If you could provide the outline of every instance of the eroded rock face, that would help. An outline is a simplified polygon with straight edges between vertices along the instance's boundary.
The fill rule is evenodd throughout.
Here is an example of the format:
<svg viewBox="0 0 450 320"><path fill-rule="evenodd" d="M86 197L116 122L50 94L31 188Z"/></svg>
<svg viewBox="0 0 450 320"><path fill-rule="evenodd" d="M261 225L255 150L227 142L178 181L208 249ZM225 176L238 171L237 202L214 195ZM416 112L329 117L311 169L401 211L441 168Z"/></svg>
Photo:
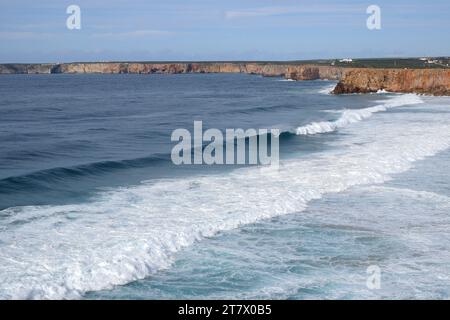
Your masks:
<svg viewBox="0 0 450 320"><path fill-rule="evenodd" d="M285 77L290 79L297 80L316 80L320 79L335 80L339 80L341 77L343 72L343 68L334 67L330 66L323 66L303 65L298 66L287 66L287 71Z"/></svg>
<svg viewBox="0 0 450 320"><path fill-rule="evenodd" d="M345 71L340 81L333 92L336 94L357 93L365 93L376 92L380 90L384 90L392 92L413 93L436 95L450 95L450 69L370 69L360 68L358 69L349 69Z"/></svg>

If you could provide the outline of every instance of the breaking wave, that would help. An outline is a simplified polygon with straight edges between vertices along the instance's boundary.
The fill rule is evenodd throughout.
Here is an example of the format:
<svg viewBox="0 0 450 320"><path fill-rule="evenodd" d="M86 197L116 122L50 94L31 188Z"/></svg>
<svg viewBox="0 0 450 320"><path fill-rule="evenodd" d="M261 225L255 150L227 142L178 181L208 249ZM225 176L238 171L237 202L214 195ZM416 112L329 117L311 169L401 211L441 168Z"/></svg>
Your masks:
<svg viewBox="0 0 450 320"><path fill-rule="evenodd" d="M334 89L336 86L336 84L334 84L330 86L327 86L324 88L320 90L319 89L319 93L324 94L331 94Z"/></svg>
<svg viewBox="0 0 450 320"><path fill-rule="evenodd" d="M361 121L370 117L375 113L385 111L390 108L398 107L408 105L423 103L423 102L417 95L411 94L399 95L387 101L382 104L367 108L361 109L343 111L341 117L335 121L328 121L314 122L307 125L296 128L293 132L298 135L312 135L320 133L327 133L335 131L340 128L346 127L347 125Z"/></svg>

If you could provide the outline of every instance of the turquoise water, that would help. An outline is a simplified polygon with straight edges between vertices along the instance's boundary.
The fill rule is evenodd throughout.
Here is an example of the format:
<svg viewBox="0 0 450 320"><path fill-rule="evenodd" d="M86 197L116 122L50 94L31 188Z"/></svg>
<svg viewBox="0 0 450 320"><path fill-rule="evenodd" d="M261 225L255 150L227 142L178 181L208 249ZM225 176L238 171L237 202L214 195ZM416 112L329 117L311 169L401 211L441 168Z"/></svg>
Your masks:
<svg viewBox="0 0 450 320"><path fill-rule="evenodd" d="M449 231L450 189L442 190L439 196L434 192L437 172L433 168L444 165L441 169L450 173L448 159L450 155L448 151L418 165L409 172L396 176L394 180L384 185L357 188L312 202L305 211L278 217L219 234L214 237L203 240L175 255L172 266L150 277L111 290L92 293L85 296L90 299L267 299L445 299L449 297L449 256L447 248L450 240ZM379 265L381 270L381 289L371 290L366 287L367 274L366 270L369 265ZM429 185L419 187L425 178ZM411 182L419 184L411 189Z"/></svg>
<svg viewBox="0 0 450 320"><path fill-rule="evenodd" d="M295 299L448 298L450 286L449 252L450 162L449 99L392 94L334 96L327 94L333 83L325 81L291 82L245 75L184 75L162 76L104 75L89 76L64 75L60 76L10 76L0 78L0 104L0 131L4 153L0 154L0 298L170 299L247 298ZM203 120L207 127L228 128L281 128L281 163L279 169L255 167L189 166L175 168L170 162L170 132L176 128L191 128L194 120ZM366 284L368 266L381 268L380 289L369 289Z"/></svg>

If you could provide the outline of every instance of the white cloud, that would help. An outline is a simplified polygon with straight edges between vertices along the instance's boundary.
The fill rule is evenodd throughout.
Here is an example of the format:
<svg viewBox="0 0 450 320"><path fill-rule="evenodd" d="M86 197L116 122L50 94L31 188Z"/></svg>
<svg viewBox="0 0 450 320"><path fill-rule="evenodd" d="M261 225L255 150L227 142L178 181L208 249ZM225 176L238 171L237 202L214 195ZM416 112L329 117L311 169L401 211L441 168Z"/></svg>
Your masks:
<svg viewBox="0 0 450 320"><path fill-rule="evenodd" d="M225 18L228 19L249 18L254 17L260 17L291 14L310 13L320 13L331 12L329 13L355 12L359 10L358 6L342 5L310 5L301 7L297 6L283 6L285 7L277 6L256 8L239 10L233 11L235 10L227 11L225 13Z"/></svg>
<svg viewBox="0 0 450 320"><path fill-rule="evenodd" d="M135 31L119 32L115 32L117 33L112 32L106 33L95 33L91 35L94 37L108 37L106 38L113 37L123 38L136 37L142 37L163 36L167 36L172 35L175 33L169 31L161 30L133 30Z"/></svg>
<svg viewBox="0 0 450 320"><path fill-rule="evenodd" d="M226 11L224 16L228 19L254 17L268 16L285 14L292 13L299 13L299 8L277 7L265 7L263 8L248 9L237 11Z"/></svg>
<svg viewBox="0 0 450 320"><path fill-rule="evenodd" d="M55 36L53 35L55 34L47 33L36 32L16 31L0 31L0 39L16 40L24 39L43 38L47 38Z"/></svg>

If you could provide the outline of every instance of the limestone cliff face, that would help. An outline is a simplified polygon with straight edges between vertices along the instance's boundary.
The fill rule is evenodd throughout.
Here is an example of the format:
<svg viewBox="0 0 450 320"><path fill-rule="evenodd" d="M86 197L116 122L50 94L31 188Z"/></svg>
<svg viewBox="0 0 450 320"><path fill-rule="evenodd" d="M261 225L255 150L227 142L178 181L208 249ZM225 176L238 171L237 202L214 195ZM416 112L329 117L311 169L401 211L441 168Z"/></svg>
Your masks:
<svg viewBox="0 0 450 320"><path fill-rule="evenodd" d="M285 74L287 67L280 65L249 63L69 63L67 64L61 64L56 71L62 73L125 73L140 74L165 73L169 74L186 73L241 73L260 74L266 76L282 76Z"/></svg>
<svg viewBox="0 0 450 320"><path fill-rule="evenodd" d="M450 95L450 69L373 69L359 68L357 69L348 69L344 72L340 81L334 90L335 94L350 93L363 93L376 92L379 90L384 90L392 92L413 93L437 95Z"/></svg>
<svg viewBox="0 0 450 320"><path fill-rule="evenodd" d="M70 63L57 65L53 70L53 73L122 73L142 74L163 73L173 74L180 73L241 73L256 74L266 76L284 76L288 78L296 80L331 79L339 79L342 72L340 68L302 65L300 66L279 64L261 63Z"/></svg>

